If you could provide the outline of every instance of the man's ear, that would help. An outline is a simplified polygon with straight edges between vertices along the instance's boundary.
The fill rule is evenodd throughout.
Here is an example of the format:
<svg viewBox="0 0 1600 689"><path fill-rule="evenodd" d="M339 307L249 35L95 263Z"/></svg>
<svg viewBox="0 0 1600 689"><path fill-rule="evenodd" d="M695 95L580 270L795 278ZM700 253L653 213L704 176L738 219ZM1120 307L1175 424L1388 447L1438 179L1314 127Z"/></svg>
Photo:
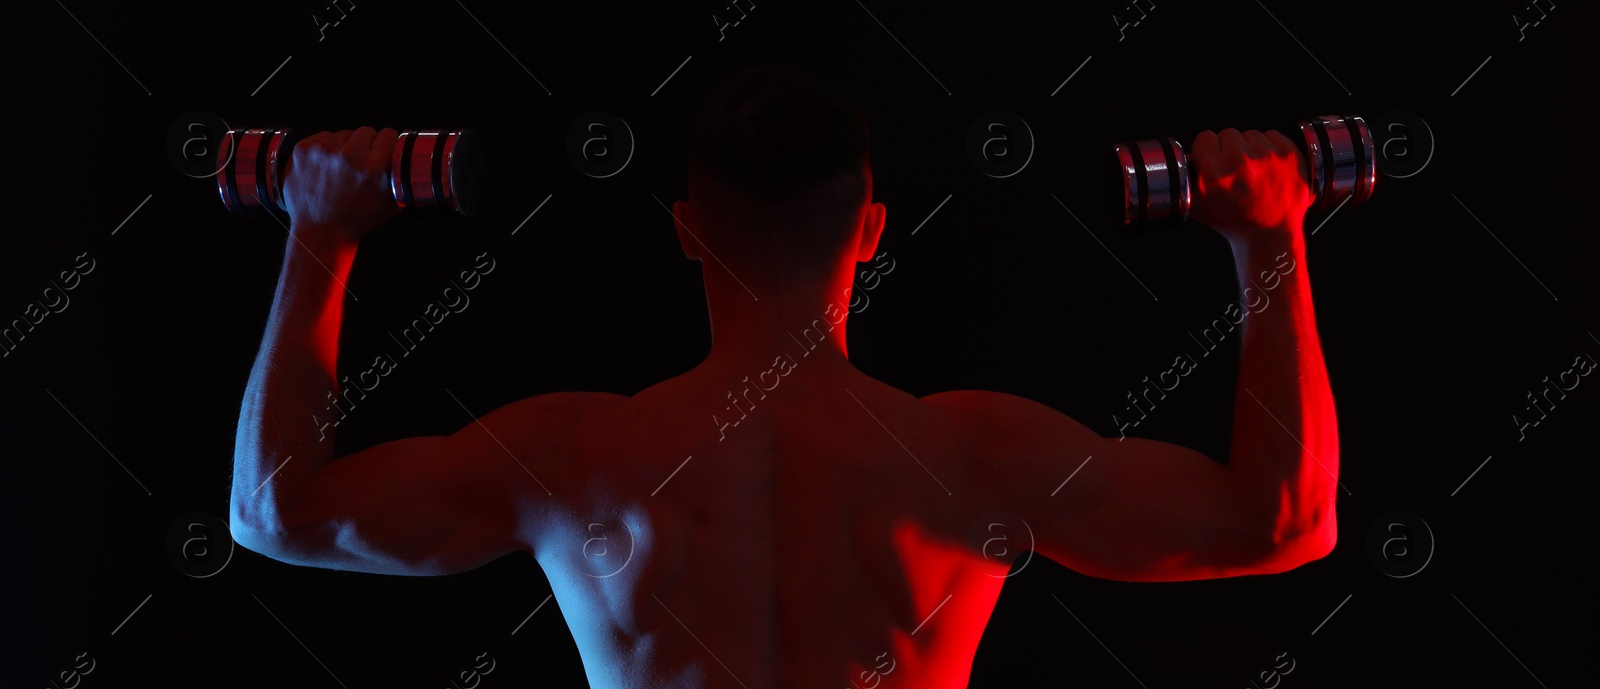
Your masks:
<svg viewBox="0 0 1600 689"><path fill-rule="evenodd" d="M691 260L701 261L700 251L702 246L692 233L695 220L690 204L686 201L676 201L673 206L672 214L675 218L674 225L682 248L686 257Z"/></svg>
<svg viewBox="0 0 1600 689"><path fill-rule="evenodd" d="M886 215L886 207L880 202L872 202L866 206L863 215L859 246L855 260L859 262L870 262L876 253L878 243L885 225Z"/></svg>

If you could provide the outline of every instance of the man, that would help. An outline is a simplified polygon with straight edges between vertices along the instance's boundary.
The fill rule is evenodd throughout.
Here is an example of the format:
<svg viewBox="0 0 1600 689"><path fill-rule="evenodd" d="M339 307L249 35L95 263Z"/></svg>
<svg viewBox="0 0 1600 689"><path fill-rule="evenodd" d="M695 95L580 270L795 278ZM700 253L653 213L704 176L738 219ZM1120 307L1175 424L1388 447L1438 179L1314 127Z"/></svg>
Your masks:
<svg viewBox="0 0 1600 689"><path fill-rule="evenodd" d="M548 576L594 687L947 687L965 687L974 653L1011 561L973 543L973 528L998 509L1015 515L1033 530L1036 552L1087 575L1129 581L1174 581L1281 572L1326 555L1334 547L1337 446L1333 407L1312 314L1301 224L1311 199L1292 143L1276 132L1201 133L1191 152L1199 177L1193 215L1230 240L1241 284L1279 270L1281 296L1259 313L1234 312L1244 327L1232 445L1226 465L1178 445L1130 438L1108 439L1040 404L997 392L957 391L917 399L859 373L846 358L847 299L855 263L875 259L885 207L873 201L866 129L857 112L803 73L765 68L744 73L713 95L690 142L689 199L672 208L685 255L702 263L714 337L711 352L695 369L632 395L557 392L509 404L450 436L399 439L336 459L310 418L336 387L336 349L346 280L360 237L396 212L381 187L393 130L322 133L299 143L285 191L293 235L264 342L246 391L237 438L231 529L245 547L288 563L373 573L435 575L471 570L517 549L531 552ZM595 538L628 557L599 554Z"/></svg>

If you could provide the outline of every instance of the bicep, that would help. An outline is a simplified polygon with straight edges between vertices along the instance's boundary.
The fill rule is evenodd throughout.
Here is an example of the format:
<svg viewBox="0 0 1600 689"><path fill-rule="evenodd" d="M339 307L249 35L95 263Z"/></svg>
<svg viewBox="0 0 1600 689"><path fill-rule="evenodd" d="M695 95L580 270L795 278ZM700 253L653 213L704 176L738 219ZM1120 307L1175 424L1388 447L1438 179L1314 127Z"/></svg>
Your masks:
<svg viewBox="0 0 1600 689"><path fill-rule="evenodd" d="M516 550L531 547L524 535L538 531L534 523L549 506L547 484L565 473L567 431L588 411L612 402L609 397L580 393L560 393L526 399L482 416L451 435L407 438L387 442L336 459L320 469L303 498L286 516L288 537L274 557L292 563L353 571L409 575L439 575L471 570Z"/></svg>
<svg viewBox="0 0 1600 689"><path fill-rule="evenodd" d="M1134 438L1108 439L1051 408L1022 398L996 393L966 392L952 402L968 433L974 481L981 499L993 505L1009 505L1035 529L1036 551L1078 572L1095 577L1127 581L1182 581L1248 573L1268 552L1270 528L1246 509L1226 467L1200 452L1175 444Z"/></svg>

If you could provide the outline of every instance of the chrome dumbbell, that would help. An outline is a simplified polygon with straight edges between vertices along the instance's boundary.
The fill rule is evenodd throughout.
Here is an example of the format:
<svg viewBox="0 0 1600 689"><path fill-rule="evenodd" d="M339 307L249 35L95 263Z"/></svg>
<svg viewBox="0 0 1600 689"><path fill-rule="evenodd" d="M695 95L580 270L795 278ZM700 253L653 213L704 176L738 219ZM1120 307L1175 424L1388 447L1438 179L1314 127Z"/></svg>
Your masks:
<svg viewBox="0 0 1600 689"><path fill-rule="evenodd" d="M1191 199L1190 165L1182 145L1171 137L1117 143L1113 148L1111 180L1109 186L1112 215L1126 228L1170 227L1187 220ZM1298 136L1291 135L1302 155L1302 172L1315 198L1311 211L1325 211L1346 203L1359 204L1370 198L1377 174L1373 139L1363 118L1351 115L1333 116L1329 115L1299 121Z"/></svg>
<svg viewBox="0 0 1600 689"><path fill-rule="evenodd" d="M475 134L469 130L416 130L399 133L388 168L389 189L397 205L403 209L449 208L466 217L475 214L481 202L482 164L481 148ZM296 144L303 136L291 129L238 128L229 130L223 137L217 153L219 195L228 209L240 214L284 211L283 180Z"/></svg>

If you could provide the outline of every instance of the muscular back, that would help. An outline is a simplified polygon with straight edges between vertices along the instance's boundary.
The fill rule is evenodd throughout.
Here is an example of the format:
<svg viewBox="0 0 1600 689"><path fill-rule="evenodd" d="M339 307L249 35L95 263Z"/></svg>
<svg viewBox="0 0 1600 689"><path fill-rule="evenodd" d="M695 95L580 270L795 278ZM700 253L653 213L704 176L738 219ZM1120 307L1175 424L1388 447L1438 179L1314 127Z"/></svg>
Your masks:
<svg viewBox="0 0 1600 689"><path fill-rule="evenodd" d="M1231 447L1225 464L1178 445L1128 438L1108 439L1043 405L999 393L958 391L917 400L864 376L848 364L839 309L824 312L831 339L774 382L743 354L771 351L770 340L852 283L850 262L872 259L884 220L882 203L863 204L830 284L742 284L719 259L705 273L715 347L706 364L630 398L590 393L545 394L500 408L451 435L397 439L338 458L308 418L337 384L338 334L347 280L360 236L396 211L378 182L397 133L366 129L312 136L299 144L286 194L294 222L271 319L247 386L236 439L230 530L238 544L290 564L399 575L436 575L470 570L516 550L531 551L546 570L596 687L785 687L838 685L961 687L1009 562L981 558L986 514L1014 513L1029 530L1034 551L1086 575L1128 581L1178 581L1281 572L1324 557L1335 545L1339 453L1335 414L1312 311L1301 219L1310 198L1293 145L1284 136L1232 130L1196 137L1193 159L1198 174L1194 216L1229 238L1240 285L1260 280L1281 290L1269 310L1228 310L1229 322L1243 324ZM704 229L693 206L679 202L673 213L687 257L700 259ZM764 391L730 406L752 373ZM784 264L771 256L757 263L775 271Z"/></svg>
<svg viewBox="0 0 1600 689"><path fill-rule="evenodd" d="M569 456L550 497L535 489L528 498L554 500L557 508L527 539L550 579L595 687L832 687L847 679L870 688L881 678L899 686L965 687L971 660L1006 573L1006 563L982 558L967 533L978 518L954 492L966 485L963 451L942 412L843 365L811 365L802 360L770 392L752 391L742 411L727 409L727 393L741 375L707 365L628 398L614 398L584 417L572 433ZM730 424L719 431L711 412Z"/></svg>

